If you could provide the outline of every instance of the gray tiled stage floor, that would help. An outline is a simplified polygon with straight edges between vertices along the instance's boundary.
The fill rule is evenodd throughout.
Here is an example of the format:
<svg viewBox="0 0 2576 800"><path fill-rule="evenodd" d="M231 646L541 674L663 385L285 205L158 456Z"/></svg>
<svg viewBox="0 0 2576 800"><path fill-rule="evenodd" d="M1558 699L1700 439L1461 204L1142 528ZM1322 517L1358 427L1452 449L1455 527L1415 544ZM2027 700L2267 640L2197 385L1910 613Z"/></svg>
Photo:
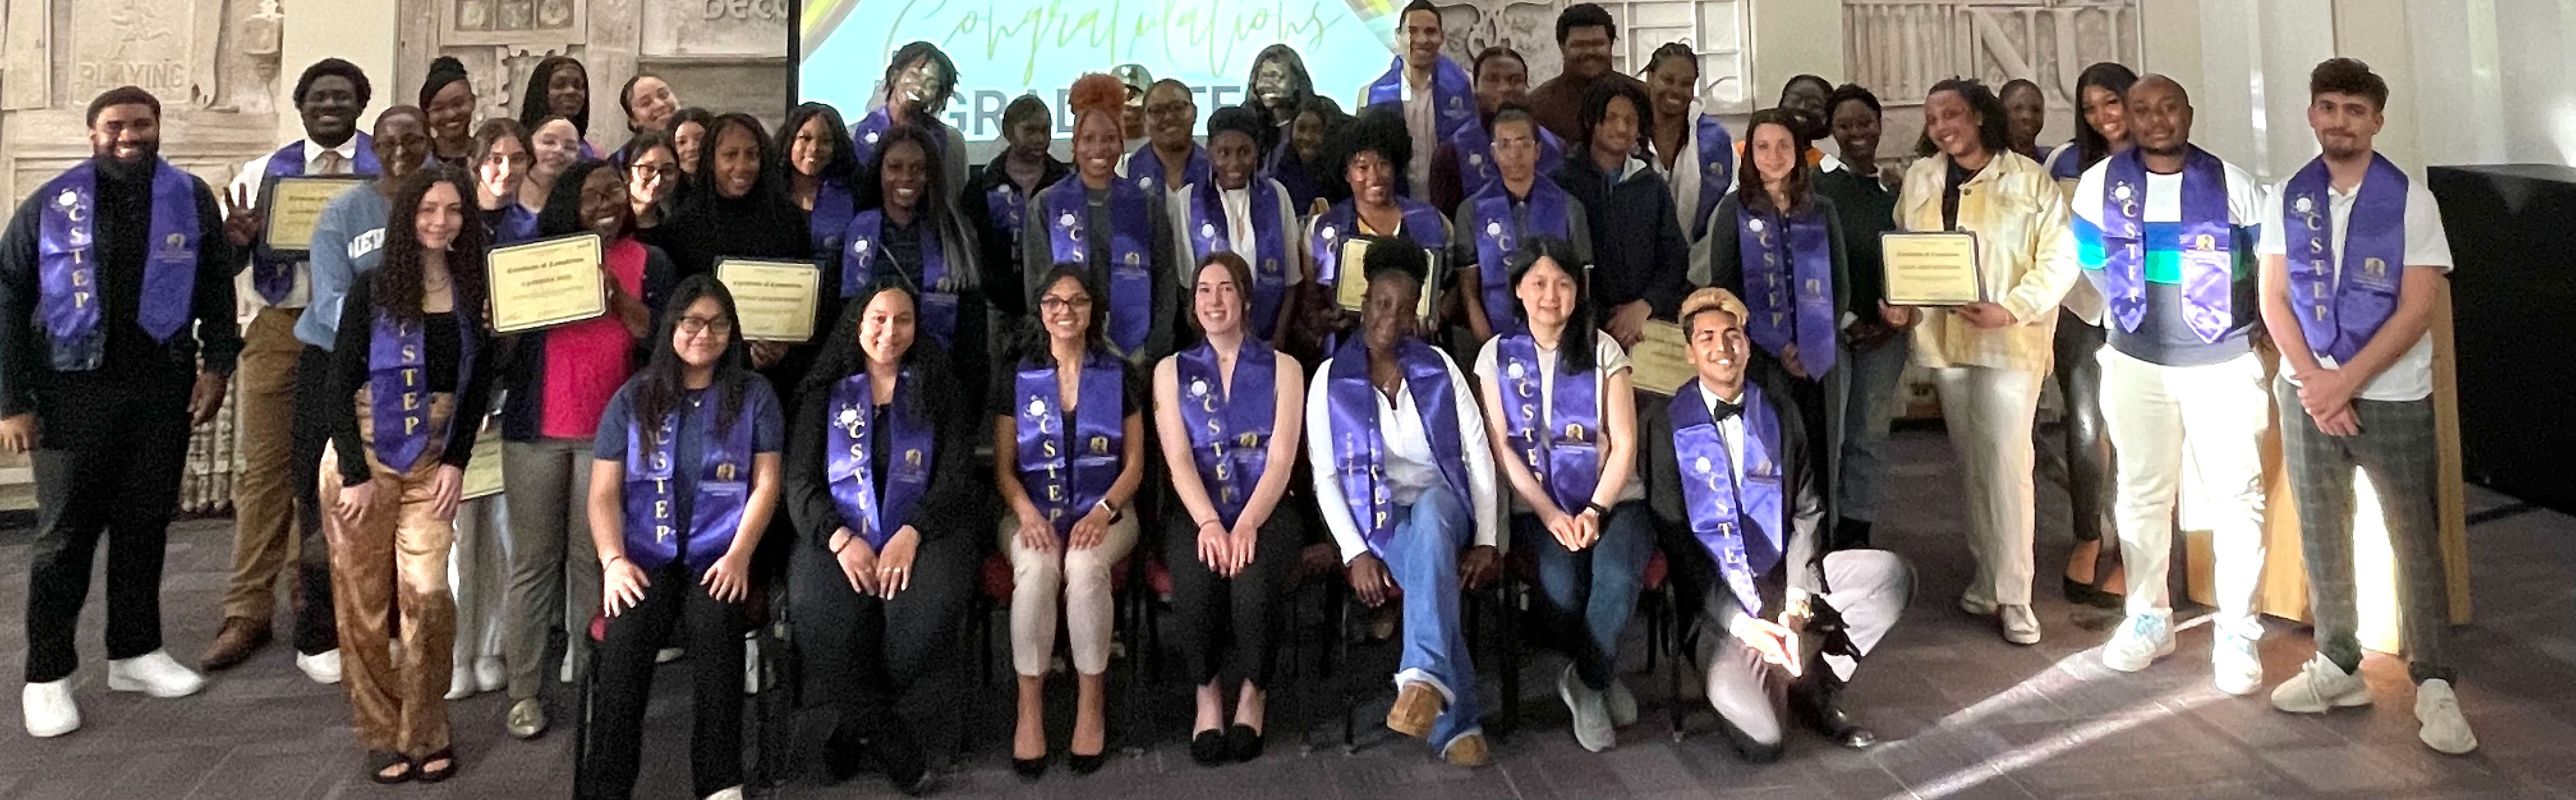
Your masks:
<svg viewBox="0 0 2576 800"><path fill-rule="evenodd" d="M1317 719L1310 753L1293 742L1294 696L1274 697L1272 755L1253 764L1206 771L1187 762L1185 699L1178 688L1152 692L1150 748L1084 780L1057 771L1035 787L1018 784L1005 765L1007 688L977 692L989 711L970 727L980 745L951 777L947 797L1257 798L1757 798L1789 800L1937 798L2576 798L2576 638L2568 563L2576 563L2576 521L2547 511L2507 517L2471 529L2478 624L2459 631L2464 703L2485 747L2471 758L2441 758L2417 744L2402 664L2375 655L2365 668L2383 703L2318 719L2277 715L2259 698L2224 698L2207 681L2205 627L2185 631L2179 655L2139 675L2110 675L2089 657L2104 635L2075 625L2048 568L2065 550L2063 495L2043 479L2040 610L2049 639L2033 649L2008 646L1953 604L1968 569L1947 445L1937 432L1900 434L1899 489L1881 539L1917 560L1924 584L1915 610L1853 687L1849 705L1888 741L1865 753L1828 750L1811 738L1796 739L1786 762L1760 769L1741 765L1706 733L1675 745L1660 710L1666 694L1659 676L1631 675L1649 710L1616 751L1593 756L1573 745L1551 687L1561 661L1541 654L1528 664L1523 732L1497 745L1497 767L1471 772L1449 769L1376 727L1357 756L1340 754L1333 727ZM382 789L364 783L340 694L302 680L282 643L218 679L199 697L166 702L108 693L95 659L79 675L87 727L66 739L36 742L17 730L17 692L0 694L0 798L487 798L568 796L570 738L559 732L533 744L507 739L499 730L506 701L492 694L453 704L463 774L444 786ZM173 532L165 600L170 649L191 661L212 634L229 547L228 524L196 521ZM685 680L677 666L667 669L653 714L643 798L685 796ZM0 666L21 664L26 532L0 533ZM2302 627L2276 622L2263 650L2272 681L2286 678L2311 650ZM879 781L865 780L840 788L791 787L790 798L891 796ZM94 594L81 639L87 655L98 658L98 599ZM2472 490L2472 511L2507 505L2508 499ZM1643 642L1631 631L1631 669Z"/></svg>

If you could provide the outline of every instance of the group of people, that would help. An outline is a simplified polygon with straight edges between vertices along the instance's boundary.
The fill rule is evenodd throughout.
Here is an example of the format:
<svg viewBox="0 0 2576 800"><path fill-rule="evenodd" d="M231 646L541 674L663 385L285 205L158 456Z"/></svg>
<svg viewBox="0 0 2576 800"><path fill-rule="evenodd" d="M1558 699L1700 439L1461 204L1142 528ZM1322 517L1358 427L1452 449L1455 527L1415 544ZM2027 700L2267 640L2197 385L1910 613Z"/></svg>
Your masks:
<svg viewBox="0 0 2576 800"><path fill-rule="evenodd" d="M2264 559L2259 446L2278 399L2317 613L2317 655L2271 695L2290 713L2362 704L2348 528L2355 466L2371 475L2395 541L2423 741L2444 753L2474 748L2442 655L2444 578L2435 541L2428 309L2450 258L2430 194L2371 150L2388 88L2358 61L2321 63L2309 89L2322 157L2269 190L2194 145L2184 87L2110 63L2083 72L2076 140L2044 153L2038 87L1943 80L1926 96L1923 151L1901 172L1880 156L1881 103L1866 89L1801 75L1737 131L1700 101L1699 58L1683 43L1659 47L1636 79L1609 68L1618 28L1598 5L1569 6L1554 29L1567 72L1532 90L1523 55L1500 45L1453 64L1434 8L1416 1L1399 15L1401 52L1346 116L1284 45L1255 58L1248 101L1201 117L1189 87L1127 64L1070 85L1071 164L1051 157L1049 107L1032 95L1007 107L1002 152L970 171L961 133L942 121L956 70L927 42L896 51L864 116L809 102L772 134L755 117L685 108L662 79L637 75L619 92L633 135L613 152L593 146L585 65L556 56L532 71L516 118L474 119L473 85L453 59L359 133L373 88L357 66L326 58L294 84L305 136L246 165L223 197L158 157L159 101L133 87L99 95L86 115L95 153L21 204L0 245L0 447L33 451L41 517L29 589L26 729L40 738L76 729L74 628L99 537L107 537L109 689L182 697L204 681L161 649L157 581L190 426L211 420L238 375L243 439L234 576L204 670L237 666L270 641L277 583L288 583L297 665L317 682L345 684L373 781L440 781L459 769L443 701L506 689L513 737L546 731L545 675L596 670L585 796L630 795L654 664L686 653L694 682L693 795L738 797L744 640L755 596L782 585L824 769L838 781L873 763L907 793L931 789L918 728L894 709L925 675L948 669L986 558L1008 563L1015 770L1035 780L1050 766L1044 700L1062 632L1077 693L1066 767L1087 774L1103 764L1115 578L1157 535L1195 703L1190 754L1208 764L1258 757L1290 578L1309 551L1340 561L1351 595L1401 632L1389 726L1463 767L1489 761L1460 605L1524 560L1550 640L1570 661L1555 684L1582 747L1605 751L1638 711L1616 661L1649 562L1660 552L1700 637L1707 699L1747 759L1778 759L1790 719L1854 748L1875 740L1840 707L1842 688L1905 610L1915 586L1904 558L1874 546L1896 384L1908 363L1932 370L1962 479L1976 573L1960 602L2015 644L2036 643L2032 427L2043 378L2063 387L2077 546L2065 572L2069 600L2127 609L2101 660L2134 672L2174 649L2167 570L2179 480L2194 476L2216 536L2215 682L2236 695L2262 685L2253 597ZM532 332L491 331L486 260L491 248L588 233L599 238L606 314ZM1983 301L1929 308L1887 302L1881 233L1974 232ZM812 340L753 341L715 265L726 259L808 260L822 271ZM271 248L263 200L279 178L342 175L355 180L324 207L305 250ZM1660 329L1680 340L1689 374L1648 391L1631 356ZM503 490L465 498L477 438L501 438ZM2255 352L2266 338L2284 361L2273 381Z"/></svg>

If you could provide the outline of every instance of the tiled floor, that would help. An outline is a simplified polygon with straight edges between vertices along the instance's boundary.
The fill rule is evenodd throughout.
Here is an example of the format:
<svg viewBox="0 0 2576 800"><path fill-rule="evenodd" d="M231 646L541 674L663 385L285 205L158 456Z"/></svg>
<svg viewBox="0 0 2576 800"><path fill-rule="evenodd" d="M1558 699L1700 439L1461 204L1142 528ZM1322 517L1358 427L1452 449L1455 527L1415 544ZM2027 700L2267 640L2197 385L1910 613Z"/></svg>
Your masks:
<svg viewBox="0 0 2576 800"><path fill-rule="evenodd" d="M1676 744L1661 713L1666 695L1660 675L1630 674L1649 711L1612 753L1588 754L1573 744L1551 686L1562 661L1541 653L1526 661L1522 731L1497 745L1495 767L1467 772L1437 764L1417 745L1370 724L1383 708L1362 710L1362 751L1344 756L1330 712L1301 713L1294 693L1275 695L1270 756L1248 765L1202 770L1186 758L1186 693L1169 685L1147 692L1147 724L1112 734L1142 750L1085 779L1056 771L1038 785L1021 785L1006 768L1008 690L1001 685L913 703L939 722L967 708L974 748L949 774L945 796L1083 798L1713 798L1921 800L1988 798L2576 798L2576 580L2576 520L2546 511L2504 516L2470 528L2477 621L2456 636L2464 705L2484 748L2468 758L2442 757L2417 744L2403 664L2374 655L2365 668L2381 704L2319 718L2276 714L2259 698L2226 698L2209 686L2205 626L2185 629L2179 655L2135 676L2106 672L2091 656L2103 621L2060 603L2049 568L2065 550L2063 494L2042 480L2040 613L2049 638L2036 648L2010 647L1952 603L1969 571L1947 445L1937 432L1900 433L1897 497L1881 526L1881 542L1915 559L1923 583L1916 608L1854 683L1847 705L1886 740L1867 752L1834 751L1811 737L1794 738L1785 762L1760 768L1740 764L1696 716L1696 735ZM187 700L152 700L104 691L95 595L81 641L92 661L79 675L86 728L61 740L33 741L18 730L16 692L0 694L0 798L543 798L569 795L569 728L530 744L507 739L500 730L506 700L491 694L452 704L463 773L444 786L383 788L365 784L339 692L304 681L279 644ZM174 528L164 595L170 650L191 662L213 632L229 548L229 524L202 520ZM677 665L664 669L640 798L687 796L685 683ZM1 532L0 664L20 664L27 531ZM2271 680L2285 679L2311 651L2304 628L2275 620L2263 650ZM866 779L841 787L790 786L785 797L890 797L882 782ZM2511 505L2510 499L2472 490L2472 512ZM1632 630L1629 668L1642 666L1642 637ZM1294 728L1307 726L1312 747L1299 747Z"/></svg>

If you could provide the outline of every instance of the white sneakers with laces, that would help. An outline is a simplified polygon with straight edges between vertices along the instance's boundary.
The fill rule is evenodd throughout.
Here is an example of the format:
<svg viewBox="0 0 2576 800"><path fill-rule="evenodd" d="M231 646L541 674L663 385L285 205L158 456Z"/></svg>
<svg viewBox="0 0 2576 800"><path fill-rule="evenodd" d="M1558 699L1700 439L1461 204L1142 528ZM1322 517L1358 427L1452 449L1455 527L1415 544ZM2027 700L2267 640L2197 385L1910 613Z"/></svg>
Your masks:
<svg viewBox="0 0 2576 800"><path fill-rule="evenodd" d="M2163 615L2150 614L2131 616L2100 649L2101 659L2106 668L2122 672L2136 672L2144 669L2156 659L2172 653L2175 647L2170 623Z"/></svg>
<svg viewBox="0 0 2576 800"><path fill-rule="evenodd" d="M108 686L112 691L141 692L157 698L173 698L189 696L201 690L205 682L202 676L178 663L164 651L157 650L145 655L127 659L116 659L109 662Z"/></svg>
<svg viewBox="0 0 2576 800"><path fill-rule="evenodd" d="M2278 710L2289 713L2310 714L2323 713L2333 709L2366 706L2372 702L2367 683L2356 673L2348 673L2320 652L2302 666L2300 672L2276 687L2270 696L2272 705Z"/></svg>
<svg viewBox="0 0 2576 800"><path fill-rule="evenodd" d="M2464 755L2477 749L2477 741L2459 707L2455 692L2446 679L2429 679L2418 685L2414 710L2420 725L2418 739L2436 751L2452 755Z"/></svg>
<svg viewBox="0 0 2576 800"><path fill-rule="evenodd" d="M2242 696L2252 693L2260 688L2263 676L2263 669L2257 645L2258 638L2222 629L2214 634L2212 657L2213 676L2217 688L2229 695Z"/></svg>

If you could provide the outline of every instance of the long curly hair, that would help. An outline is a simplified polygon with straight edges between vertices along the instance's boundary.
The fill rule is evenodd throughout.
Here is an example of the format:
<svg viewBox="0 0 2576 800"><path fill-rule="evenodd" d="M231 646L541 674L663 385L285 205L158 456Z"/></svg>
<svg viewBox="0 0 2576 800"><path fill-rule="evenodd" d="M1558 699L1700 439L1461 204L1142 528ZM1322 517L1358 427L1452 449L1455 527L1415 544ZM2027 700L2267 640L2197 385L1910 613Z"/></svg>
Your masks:
<svg viewBox="0 0 2576 800"><path fill-rule="evenodd" d="M442 255L450 279L451 305L479 317L486 299L484 262L488 236L485 226L475 222L474 184L462 169L440 163L423 169L401 182L391 202L390 222L385 228L381 264L375 272L370 286L373 303L380 311L402 321L418 321L423 315L423 246L418 234L417 216L428 192L436 185L447 184L456 192L465 219Z"/></svg>
<svg viewBox="0 0 2576 800"><path fill-rule="evenodd" d="M645 447L657 447L661 422L680 407L687 392L684 381L685 364L672 344L679 322L699 299L713 297L722 306L722 317L734 330L717 362L709 388L719 393L716 436L728 431L740 415L750 381L759 378L748 366L747 346L741 336L737 308L729 291L710 274L699 274L683 279L674 289L662 312L646 365L633 377L630 398L635 417L628 424L635 426Z"/></svg>

